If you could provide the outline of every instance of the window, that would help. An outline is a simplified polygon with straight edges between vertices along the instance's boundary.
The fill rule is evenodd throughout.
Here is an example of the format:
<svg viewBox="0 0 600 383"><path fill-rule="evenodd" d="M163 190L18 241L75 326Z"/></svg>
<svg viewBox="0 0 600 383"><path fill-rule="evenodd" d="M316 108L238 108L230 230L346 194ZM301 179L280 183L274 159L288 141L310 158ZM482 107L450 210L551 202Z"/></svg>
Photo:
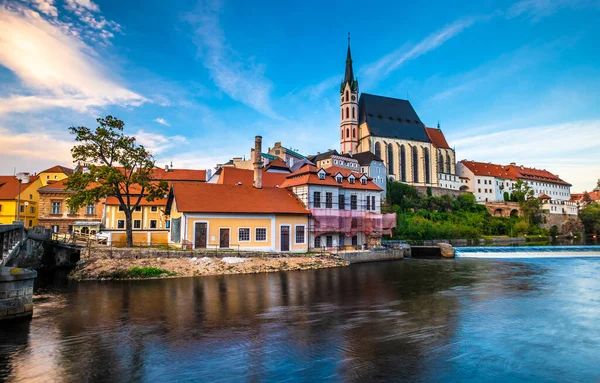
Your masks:
<svg viewBox="0 0 600 383"><path fill-rule="evenodd" d="M119 205L118 210L119 211L124 211L124 209L122 205Z"/></svg>
<svg viewBox="0 0 600 383"><path fill-rule="evenodd" d="M349 118L349 109L350 108L346 107L346 118Z"/></svg>
<svg viewBox="0 0 600 383"><path fill-rule="evenodd" d="M357 246L358 244L358 238L356 235L352 237L352 246Z"/></svg>
<svg viewBox="0 0 600 383"><path fill-rule="evenodd" d="M166 229L170 229L170 220L165 220L165 227Z"/></svg>
<svg viewBox="0 0 600 383"><path fill-rule="evenodd" d="M313 195L313 206L316 208L320 208L321 206L321 193L319 192L314 192Z"/></svg>
<svg viewBox="0 0 600 383"><path fill-rule="evenodd" d="M331 236L326 236L326 246L329 247L333 247L333 237Z"/></svg>
<svg viewBox="0 0 600 383"><path fill-rule="evenodd" d="M0 213L2 210L2 205L0 205Z"/></svg>
<svg viewBox="0 0 600 383"><path fill-rule="evenodd" d="M321 237L319 236L315 236L314 241L314 245L313 243L314 248L320 248L321 246Z"/></svg>
<svg viewBox="0 0 600 383"><path fill-rule="evenodd" d="M249 242L250 240L250 228L239 228L238 231L238 241L241 242Z"/></svg>
<svg viewBox="0 0 600 383"><path fill-rule="evenodd" d="M51 228L53 233L58 233L59 231L59 226L57 225L52 225Z"/></svg>
<svg viewBox="0 0 600 383"><path fill-rule="evenodd" d="M52 202L52 214L61 214L61 202Z"/></svg>
<svg viewBox="0 0 600 383"><path fill-rule="evenodd" d="M95 205L87 205L86 208L86 214L89 215L94 215L95 213Z"/></svg>
<svg viewBox="0 0 600 383"><path fill-rule="evenodd" d="M57 175L54 175L54 179L57 179Z"/></svg>
<svg viewBox="0 0 600 383"><path fill-rule="evenodd" d="M32 194L29 194L29 199L32 200L33 198Z"/></svg>
<svg viewBox="0 0 600 383"><path fill-rule="evenodd" d="M376 198L377 197L373 196L371 198L371 206L372 210L376 210Z"/></svg>
<svg viewBox="0 0 600 383"><path fill-rule="evenodd" d="M481 193L481 189L479 187L478 189L478 193Z"/></svg>
<svg viewBox="0 0 600 383"><path fill-rule="evenodd" d="M481 182L480 178L479 180L478 178L477 183L480 184Z"/></svg>
<svg viewBox="0 0 600 383"><path fill-rule="evenodd" d="M366 203L366 210L370 210L370 201L371 201L369 196L367 196Z"/></svg>
<svg viewBox="0 0 600 383"><path fill-rule="evenodd" d="M137 206L136 208L135 206L135 211L137 212L141 211L141 206Z"/></svg>
<svg viewBox="0 0 600 383"><path fill-rule="evenodd" d="M30 213L35 213L35 207L31 206L33 207L30 207Z"/></svg>
<svg viewBox="0 0 600 383"><path fill-rule="evenodd" d="M263 242L267 241L267 229L265 228L256 228L255 231L255 240L259 242Z"/></svg>
<svg viewBox="0 0 600 383"><path fill-rule="evenodd" d="M363 177L362 179L361 177L361 183L362 185L366 185L367 183L367 179Z"/></svg>
<svg viewBox="0 0 600 383"><path fill-rule="evenodd" d="M335 177L337 178L336 179L337 183L340 183L341 185L342 181L342 177L343 176L339 175Z"/></svg>
<svg viewBox="0 0 600 383"><path fill-rule="evenodd" d="M34 226L31 224L34 222L31 220L29 220L28 226L30 227Z"/></svg>
<svg viewBox="0 0 600 383"><path fill-rule="evenodd" d="M347 103L349 100L349 93L347 89L345 93L345 99Z"/></svg>
<svg viewBox="0 0 600 383"><path fill-rule="evenodd" d="M152 206L151 209L152 212L156 212L158 211L158 207L156 206Z"/></svg>
<svg viewBox="0 0 600 383"><path fill-rule="evenodd" d="M326 173L324 172L326 171L320 171L318 175L319 175L319 179L321 180L325 180Z"/></svg>
<svg viewBox="0 0 600 383"><path fill-rule="evenodd" d="M350 136L350 131L348 127L346 130L346 138L349 138Z"/></svg>
<svg viewBox="0 0 600 383"><path fill-rule="evenodd" d="M333 194L331 192L327 192L326 195L325 207L328 208L332 208L333 200Z"/></svg>
<svg viewBox="0 0 600 383"><path fill-rule="evenodd" d="M140 229L141 227L141 220L134 220L133 223L133 228L136 229Z"/></svg>
<svg viewBox="0 0 600 383"><path fill-rule="evenodd" d="M123 220L117 220L117 228L119 229L123 229L125 226L125 221Z"/></svg>
<svg viewBox="0 0 600 383"><path fill-rule="evenodd" d="M46 177L47 180L51 178L50 177L48 174Z"/></svg>
<svg viewBox="0 0 600 383"><path fill-rule="evenodd" d="M355 108L352 108L352 117L354 120L355 116ZM354 131L353 134L354 136Z"/></svg>
<svg viewBox="0 0 600 383"><path fill-rule="evenodd" d="M352 176L348 178L348 180L350 184L354 184L355 182L355 178Z"/></svg>
<svg viewBox="0 0 600 383"><path fill-rule="evenodd" d="M25 212L25 207L26 206L22 205L20 207L20 212L23 213Z"/></svg>
<svg viewBox="0 0 600 383"><path fill-rule="evenodd" d="M345 210L345 195L341 194L339 194L338 197L338 208L341 210Z"/></svg>
<svg viewBox="0 0 600 383"><path fill-rule="evenodd" d="M157 220L150 220L150 228L152 229L156 229L157 227Z"/></svg>
<svg viewBox="0 0 600 383"><path fill-rule="evenodd" d="M296 244L304 244L305 242L305 226L303 225L298 225L300 226L296 226L295 241Z"/></svg>
<svg viewBox="0 0 600 383"><path fill-rule="evenodd" d="M350 204L351 210L357 210L357 195L351 195L351 200Z"/></svg>

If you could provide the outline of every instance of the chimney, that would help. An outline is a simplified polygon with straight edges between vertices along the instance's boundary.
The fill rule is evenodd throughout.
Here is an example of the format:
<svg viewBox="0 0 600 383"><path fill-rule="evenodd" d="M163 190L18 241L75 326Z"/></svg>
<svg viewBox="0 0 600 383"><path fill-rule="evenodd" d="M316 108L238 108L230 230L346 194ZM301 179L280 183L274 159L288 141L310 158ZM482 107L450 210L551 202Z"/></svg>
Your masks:
<svg viewBox="0 0 600 383"><path fill-rule="evenodd" d="M262 168L263 164L262 159L262 136L255 136L254 160L254 187L258 189L262 189Z"/></svg>

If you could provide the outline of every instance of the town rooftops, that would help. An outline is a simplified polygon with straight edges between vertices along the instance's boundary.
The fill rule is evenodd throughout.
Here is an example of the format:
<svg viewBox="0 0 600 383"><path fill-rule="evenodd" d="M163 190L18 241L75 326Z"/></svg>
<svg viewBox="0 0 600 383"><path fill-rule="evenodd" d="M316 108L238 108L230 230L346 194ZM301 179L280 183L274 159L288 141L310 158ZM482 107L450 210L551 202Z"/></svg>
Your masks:
<svg viewBox="0 0 600 383"><path fill-rule="evenodd" d="M568 186L572 185L547 170L525 167L521 165L519 166L515 164L503 165L464 160L459 161L468 168L474 175L481 176L485 176L502 178L514 180L523 179L523 180L545 182L565 185Z"/></svg>
<svg viewBox="0 0 600 383"><path fill-rule="evenodd" d="M152 180L165 181L187 181L206 182L206 170L188 169L173 169L171 168L167 171L161 168L155 168L152 175Z"/></svg>
<svg viewBox="0 0 600 383"><path fill-rule="evenodd" d="M16 198L19 193L19 180L13 175L8 176L0 176L0 200L11 200ZM38 179L38 176L29 175L29 183L25 184L21 184L21 193L32 183Z"/></svg>
<svg viewBox="0 0 600 383"><path fill-rule="evenodd" d="M340 187L346 189L381 191L382 189L373 182L372 179L363 174L336 166L332 166L325 169L320 169L312 165L305 165L294 173L287 175L286 180L281 187L291 187L305 185L318 185ZM335 176L339 174L342 174L342 182L338 183ZM360 180L363 176L367 179L367 183L363 185ZM322 180L319 176L320 171L326 175ZM354 183L350 183L351 174L355 180Z"/></svg>
<svg viewBox="0 0 600 383"><path fill-rule="evenodd" d="M65 182L67 182L68 178L67 178L57 181L49 182L47 185L42 187L38 189L38 192L66 192L65 188L66 190Z"/></svg>
<svg viewBox="0 0 600 383"><path fill-rule="evenodd" d="M423 124L408 100L385 97L362 93L359 100L359 124L367 123L371 135L375 136L418 141L425 142L431 142Z"/></svg>
<svg viewBox="0 0 600 383"><path fill-rule="evenodd" d="M271 161L265 166L263 170L267 171L270 169L277 170L281 170L289 172L291 172L288 166L284 161L279 158L275 158L277 159Z"/></svg>
<svg viewBox="0 0 600 383"><path fill-rule="evenodd" d="M144 198L142 198L139 205L142 206L165 206L167 203L167 198L162 198L156 199L152 201L148 201ZM108 196L105 201L106 205L120 205L120 202L117 197L113 196ZM130 196L130 204L133 205L137 202L138 196ZM126 199L124 203L127 203Z"/></svg>
<svg viewBox="0 0 600 383"><path fill-rule="evenodd" d="M178 211L186 213L210 213L255 214L308 214L309 212L298 198L290 191L284 188L267 188L257 189L250 185L231 185L182 182L173 184L169 198L168 213L170 209L171 197L175 200Z"/></svg>
<svg viewBox="0 0 600 383"><path fill-rule="evenodd" d="M225 167L220 169L222 171L216 184L221 184L236 185L240 183L247 186L253 186L254 178L254 170ZM275 172L268 172L263 169L262 178L262 186L265 188L270 188L282 185L285 181L286 177L289 173Z"/></svg>
<svg viewBox="0 0 600 383"><path fill-rule="evenodd" d="M427 134L431 141L437 148L444 149L451 149L447 142L447 141L443 133L440 129L426 127L425 129Z"/></svg>
<svg viewBox="0 0 600 383"><path fill-rule="evenodd" d="M365 152L354 154L351 156L358 161L361 166L368 166L372 163L370 162L376 161L383 162L383 160L379 157L373 153L369 151Z"/></svg>
<svg viewBox="0 0 600 383"><path fill-rule="evenodd" d="M319 153L315 155L309 156L308 155L307 159L315 164L319 161L330 158L333 155L339 155L339 153L334 148L323 153Z"/></svg>
<svg viewBox="0 0 600 383"><path fill-rule="evenodd" d="M72 174L74 170L73 169L58 165L56 165L39 173L63 173L67 175L71 175Z"/></svg>

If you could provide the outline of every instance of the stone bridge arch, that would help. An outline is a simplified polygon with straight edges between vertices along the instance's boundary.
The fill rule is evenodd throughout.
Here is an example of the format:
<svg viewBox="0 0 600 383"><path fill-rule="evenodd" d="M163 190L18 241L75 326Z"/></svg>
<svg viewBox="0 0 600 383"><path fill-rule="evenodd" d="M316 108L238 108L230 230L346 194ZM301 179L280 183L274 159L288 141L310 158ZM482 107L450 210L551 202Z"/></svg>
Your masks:
<svg viewBox="0 0 600 383"><path fill-rule="evenodd" d="M512 202L486 202L485 205L491 215L499 217L517 217L521 215L520 207L519 207L518 203Z"/></svg>

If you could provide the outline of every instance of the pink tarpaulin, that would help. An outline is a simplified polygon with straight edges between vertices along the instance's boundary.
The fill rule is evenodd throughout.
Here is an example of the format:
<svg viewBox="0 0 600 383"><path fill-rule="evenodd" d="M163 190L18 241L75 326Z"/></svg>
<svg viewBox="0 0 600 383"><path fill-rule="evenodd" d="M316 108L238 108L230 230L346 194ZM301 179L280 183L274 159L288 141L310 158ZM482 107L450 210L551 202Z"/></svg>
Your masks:
<svg viewBox="0 0 600 383"><path fill-rule="evenodd" d="M376 233L381 234L391 234L392 229L396 227L396 213L386 214L381 214L363 211L349 210L321 209L311 209L314 225L313 230L315 234L334 232L343 233L347 236L353 236L360 232L368 234Z"/></svg>

